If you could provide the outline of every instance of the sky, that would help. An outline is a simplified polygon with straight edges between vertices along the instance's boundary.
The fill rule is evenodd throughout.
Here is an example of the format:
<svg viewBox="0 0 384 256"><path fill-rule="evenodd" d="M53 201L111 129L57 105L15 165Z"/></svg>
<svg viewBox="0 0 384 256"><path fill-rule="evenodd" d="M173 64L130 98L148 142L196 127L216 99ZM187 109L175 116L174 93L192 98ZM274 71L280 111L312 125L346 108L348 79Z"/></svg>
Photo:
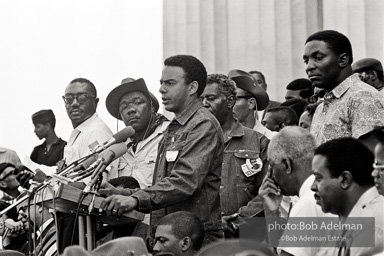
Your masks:
<svg viewBox="0 0 384 256"><path fill-rule="evenodd" d="M64 1L44 0L24 0L10 1L1 0L0 5L0 78L1 98L0 115L1 119L0 132L0 146L15 150L21 159L30 155L34 147L42 143L33 132L34 128L31 118L32 114L43 109L52 109L56 117L56 134L63 139L67 140L73 128L67 115L62 97L66 87L73 78L83 77L93 82L97 88L99 100L97 113L104 120L114 133L123 128L124 124L115 120L107 111L105 105L106 96L112 89L120 84L122 79L127 77L144 78L149 89L159 98L158 90L163 61L162 50L162 0L115 0L111 1L91 0L68 0Z"/></svg>

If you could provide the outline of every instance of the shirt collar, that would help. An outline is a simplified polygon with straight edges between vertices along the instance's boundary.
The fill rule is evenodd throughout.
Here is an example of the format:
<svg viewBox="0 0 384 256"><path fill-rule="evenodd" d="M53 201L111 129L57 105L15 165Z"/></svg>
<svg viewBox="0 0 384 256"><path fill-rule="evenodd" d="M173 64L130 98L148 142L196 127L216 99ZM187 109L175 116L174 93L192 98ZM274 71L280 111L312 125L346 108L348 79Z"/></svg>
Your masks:
<svg viewBox="0 0 384 256"><path fill-rule="evenodd" d="M315 179L315 177L313 174L311 175L305 180L300 188L299 193L299 198L301 198L305 195L307 191L310 191L311 186L313 183Z"/></svg>
<svg viewBox="0 0 384 256"><path fill-rule="evenodd" d="M199 108L204 107L200 99L199 98L195 98L191 103L190 102L180 115L179 117L175 117L175 120L181 125L185 125L185 124L195 113Z"/></svg>
<svg viewBox="0 0 384 256"><path fill-rule="evenodd" d="M228 137L229 138L224 138L225 142L225 143L233 137L240 137L244 136L244 128L239 121L235 118L235 123L233 129L229 132Z"/></svg>
<svg viewBox="0 0 384 256"><path fill-rule="evenodd" d="M334 96L334 97L339 98L357 81L360 81L360 79L357 73L354 73L333 89L331 92Z"/></svg>
<svg viewBox="0 0 384 256"><path fill-rule="evenodd" d="M362 194L354 206L351 211L348 215L348 217L361 217L360 211L373 201L377 199L376 198L381 196L375 186L373 186Z"/></svg>
<svg viewBox="0 0 384 256"><path fill-rule="evenodd" d="M97 113L94 113L91 117L86 120L76 127L75 130L77 130L81 132L87 131L89 128L93 126L92 123L93 125L93 120L97 119L98 117Z"/></svg>

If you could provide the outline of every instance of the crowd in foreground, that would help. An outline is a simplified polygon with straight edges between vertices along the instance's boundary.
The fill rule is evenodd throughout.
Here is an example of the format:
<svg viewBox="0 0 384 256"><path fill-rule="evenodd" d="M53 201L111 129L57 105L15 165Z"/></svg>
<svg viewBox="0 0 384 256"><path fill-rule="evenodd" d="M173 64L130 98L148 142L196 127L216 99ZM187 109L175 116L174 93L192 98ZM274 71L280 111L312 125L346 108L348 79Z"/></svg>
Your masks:
<svg viewBox="0 0 384 256"><path fill-rule="evenodd" d="M159 90L164 108L175 115L171 121L158 112L160 105L157 99L147 88L144 79L127 78L109 93L106 99L106 107L109 113L128 127L126 134L118 133L114 135L96 112L99 101L95 84L84 78L73 79L66 88L63 99L73 130L66 143L55 134L55 118L52 110L42 110L32 115L36 135L45 142L33 150L30 160L42 166L34 170L21 163L15 151L4 149L0 150L0 188L5 195L0 205L2 212L0 224L3 252L12 255L266 255L383 255L384 201L383 193L384 167L384 120L383 71L381 63L375 59L368 58L353 62L352 48L348 38L338 32L327 30L312 34L305 42L303 58L309 79L298 78L287 85L286 102L279 103L269 99L265 77L258 71L229 70L228 74L208 74L202 62L193 56L179 55L166 58L161 76ZM66 211L42 203L42 184L57 186L66 183L80 198L90 192L102 198L96 210L99 216L92 224L95 231L95 241L85 249L83 233L78 223L79 208ZM20 198L26 198L24 203L12 208L7 208ZM45 172L45 165L55 169L55 174ZM93 200L88 209L95 209ZM128 215L131 221L123 222ZM106 219L114 219L113 225Z"/></svg>

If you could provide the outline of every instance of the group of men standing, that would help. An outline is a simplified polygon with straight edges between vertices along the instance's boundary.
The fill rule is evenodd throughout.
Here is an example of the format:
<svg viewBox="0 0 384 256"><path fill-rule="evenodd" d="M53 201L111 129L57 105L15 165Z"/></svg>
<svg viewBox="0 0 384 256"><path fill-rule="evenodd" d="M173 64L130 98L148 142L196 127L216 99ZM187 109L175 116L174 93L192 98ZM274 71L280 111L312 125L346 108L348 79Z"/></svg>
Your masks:
<svg viewBox="0 0 384 256"><path fill-rule="evenodd" d="M165 59L160 82L161 99L165 110L174 113L174 119L168 120L158 112L160 103L148 89L143 79L126 78L108 94L106 101L106 107L110 114L136 131L126 142L127 152L111 164L105 175L105 181L122 176L133 176L138 182L141 189L121 189L104 182L101 189L109 195L102 203L100 207L106 214L119 216L133 210L150 214L149 228L148 232L154 237L154 253L170 250L162 239L169 230L156 228L164 216L181 211L193 213L200 221L205 234L198 247L228 238L239 237L235 222L257 216L264 211L266 216L280 217L282 195L299 197L286 214L297 217L326 217L328 212L337 215L341 218L373 216L379 218L383 212L377 211L378 207L383 207L383 196L379 194L370 173L374 159L373 155L357 138L371 131L375 126L384 124L384 101L374 89L360 81L359 76L352 71L352 51L348 38L335 31L321 31L309 37L306 42L303 56L308 76L314 86L327 90L324 99L316 111L310 133L298 127L286 127L276 135L263 127L254 115L259 110L265 110L269 101L267 93L259 86L256 77L241 70L232 70L227 74L208 74L202 62L191 55L177 55ZM63 98L73 129L62 154L63 168L92 153L89 146L96 141L101 144L111 138L112 132L98 116L96 110L99 101L95 86L88 79L80 78L70 81ZM65 144L53 131L56 123L41 121L38 113L33 118L37 134L48 134L42 147L34 150L53 151L56 146ZM283 255L313 255L324 253L323 249L287 248L283 246L279 249ZM191 245L183 245L178 254L190 255L199 249ZM383 238L383 220L376 222L375 231L376 239ZM342 250L357 254L362 251L344 245ZM58 248L61 253L68 244L61 243ZM376 240L375 249L383 247L383 243ZM0 172L0 181L4 179L4 173Z"/></svg>

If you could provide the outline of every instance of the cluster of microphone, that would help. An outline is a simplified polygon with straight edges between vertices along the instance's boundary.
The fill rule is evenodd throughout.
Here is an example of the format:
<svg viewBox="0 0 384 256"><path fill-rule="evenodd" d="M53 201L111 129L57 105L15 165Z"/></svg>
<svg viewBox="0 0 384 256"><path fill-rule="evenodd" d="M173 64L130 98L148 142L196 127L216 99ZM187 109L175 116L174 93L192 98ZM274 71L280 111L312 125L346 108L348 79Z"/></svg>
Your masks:
<svg viewBox="0 0 384 256"><path fill-rule="evenodd" d="M127 151L127 147L124 142L130 137L134 135L135 131L130 125L113 135L111 139L93 149L91 154L81 163L75 166L69 171L65 172L65 177L73 180L74 181L80 181L87 177L91 176L91 178L83 192L89 192L91 188L96 182L99 176L105 169L105 168L115 160L123 155Z"/></svg>

